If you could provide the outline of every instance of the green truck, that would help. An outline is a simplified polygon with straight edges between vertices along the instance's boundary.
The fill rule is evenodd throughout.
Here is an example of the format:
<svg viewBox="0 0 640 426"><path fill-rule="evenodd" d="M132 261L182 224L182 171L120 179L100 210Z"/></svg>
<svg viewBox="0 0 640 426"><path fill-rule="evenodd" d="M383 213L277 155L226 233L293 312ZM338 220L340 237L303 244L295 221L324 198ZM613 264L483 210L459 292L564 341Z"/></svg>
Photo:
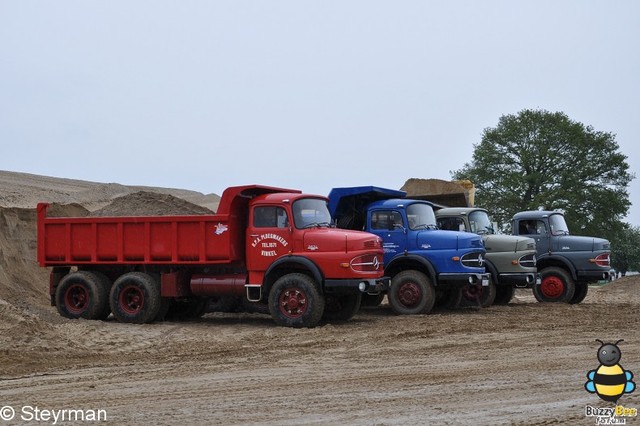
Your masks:
<svg viewBox="0 0 640 426"><path fill-rule="evenodd" d="M465 287L462 292L462 304L480 305L484 307L493 304L507 304L512 298L516 288L531 288L540 284L536 266L536 243L534 239L528 237L496 234L487 210L474 207L447 207L436 210L437 223L440 229L476 233L482 237L486 251L484 267L491 276L490 285L485 287L473 286Z"/></svg>

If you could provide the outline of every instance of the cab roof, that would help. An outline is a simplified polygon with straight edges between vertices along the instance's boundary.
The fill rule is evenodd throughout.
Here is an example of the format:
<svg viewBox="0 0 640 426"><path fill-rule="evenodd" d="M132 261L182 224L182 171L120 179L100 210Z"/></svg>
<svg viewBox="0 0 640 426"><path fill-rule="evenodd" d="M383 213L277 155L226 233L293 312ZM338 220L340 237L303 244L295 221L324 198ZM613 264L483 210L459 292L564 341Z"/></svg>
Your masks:
<svg viewBox="0 0 640 426"><path fill-rule="evenodd" d="M550 216L556 214L564 215L565 214L561 211L537 210L532 210L530 211L524 211L516 213L513 217L513 220L532 219L536 219Z"/></svg>
<svg viewBox="0 0 640 426"><path fill-rule="evenodd" d="M436 210L436 216L458 216L467 215L472 212L477 211L482 211L487 212L487 210L482 208L472 207L447 207L445 208L441 208Z"/></svg>

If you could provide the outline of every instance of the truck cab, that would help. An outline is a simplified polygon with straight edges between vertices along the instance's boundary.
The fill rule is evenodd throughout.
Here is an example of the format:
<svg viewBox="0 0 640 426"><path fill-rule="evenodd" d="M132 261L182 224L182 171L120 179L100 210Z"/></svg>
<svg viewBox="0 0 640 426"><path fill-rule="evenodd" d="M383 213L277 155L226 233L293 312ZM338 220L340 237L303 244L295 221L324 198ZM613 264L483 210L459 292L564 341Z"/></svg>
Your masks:
<svg viewBox="0 0 640 426"><path fill-rule="evenodd" d="M483 300L484 305L497 304L506 304L511 300L517 287L524 288L530 288L539 283L536 266L536 241L528 237L497 234L487 210L475 207L449 207L436 209L437 222L440 229L476 233L482 237L486 251L485 267L491 275L490 288ZM468 300L473 300L474 294L462 294ZM492 293L496 296L491 300Z"/></svg>
<svg viewBox="0 0 640 426"><path fill-rule="evenodd" d="M610 266L610 241L601 238L570 235L563 213L559 211L526 211L515 214L512 220L512 234L535 239L537 252L537 266L542 285L533 287L536 299L541 302L565 302L573 304L580 303L586 297L588 290L588 284L596 281L613 279L616 275Z"/></svg>
<svg viewBox="0 0 640 426"><path fill-rule="evenodd" d="M438 230L432 204L426 201L406 199L406 192L370 186L365 187L333 188L329 195L329 210L338 228L369 231L383 239L385 274L391 277L391 285L387 293L390 306L397 314L417 314L430 312L437 300L451 307L457 306L464 288L489 286L489 277L484 268L484 257L486 252L480 237L469 233L444 231Z"/></svg>

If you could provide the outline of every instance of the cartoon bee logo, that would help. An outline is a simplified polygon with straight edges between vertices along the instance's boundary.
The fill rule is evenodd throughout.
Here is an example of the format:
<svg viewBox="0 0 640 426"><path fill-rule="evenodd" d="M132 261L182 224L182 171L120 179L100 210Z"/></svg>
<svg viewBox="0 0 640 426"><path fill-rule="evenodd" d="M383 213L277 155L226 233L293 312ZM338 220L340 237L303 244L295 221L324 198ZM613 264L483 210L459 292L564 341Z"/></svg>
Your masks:
<svg viewBox="0 0 640 426"><path fill-rule="evenodd" d="M595 340L601 344L597 355L600 365L596 370L592 370L587 373L588 380L585 384L585 389L590 393L596 393L602 400L617 403L617 400L625 393L632 393L635 389L635 384L632 380L633 376L632 372L624 370L619 363L621 356L621 352L618 345L623 339L619 340L615 343L605 343L598 339Z"/></svg>

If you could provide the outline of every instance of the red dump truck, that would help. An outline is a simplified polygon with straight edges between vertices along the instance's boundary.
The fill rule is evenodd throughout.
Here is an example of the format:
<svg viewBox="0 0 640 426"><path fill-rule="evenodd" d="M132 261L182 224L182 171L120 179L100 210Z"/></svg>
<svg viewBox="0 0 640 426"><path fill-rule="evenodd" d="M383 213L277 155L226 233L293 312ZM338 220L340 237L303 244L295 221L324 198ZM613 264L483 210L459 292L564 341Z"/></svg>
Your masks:
<svg viewBox="0 0 640 426"><path fill-rule="evenodd" d="M187 317L202 315L210 298L225 296L241 297L264 306L277 324L294 327L313 327L321 320L348 320L357 312L362 294L374 294L387 289L389 282L384 276L382 239L369 233L332 228L326 197L303 194L297 190L251 185L227 188L222 195L217 213L210 215L116 217L47 217L48 203L38 203L38 261L42 267L51 267L49 290L52 306L56 306L60 314L69 318L105 319L112 313L120 322L145 323L161 319L171 313Z"/></svg>

